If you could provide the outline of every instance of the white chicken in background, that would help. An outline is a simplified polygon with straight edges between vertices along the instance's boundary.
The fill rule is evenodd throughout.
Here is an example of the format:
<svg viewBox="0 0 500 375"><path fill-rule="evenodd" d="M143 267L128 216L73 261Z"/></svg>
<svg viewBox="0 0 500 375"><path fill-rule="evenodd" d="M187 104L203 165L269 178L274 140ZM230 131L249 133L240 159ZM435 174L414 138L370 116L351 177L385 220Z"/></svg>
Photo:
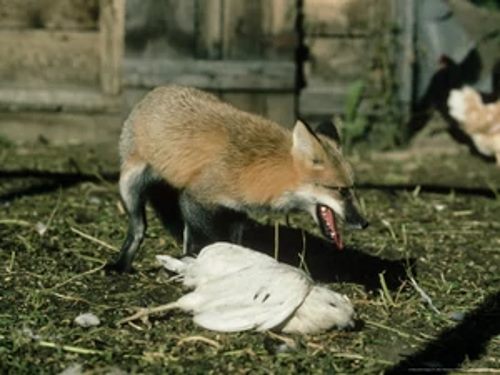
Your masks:
<svg viewBox="0 0 500 375"><path fill-rule="evenodd" d="M471 87L465 87L458 90L452 90L448 98L449 113L454 119L458 121L461 127L472 139L478 151L487 156L495 156L497 165L500 167L500 101L484 104L480 94Z"/></svg>
<svg viewBox="0 0 500 375"><path fill-rule="evenodd" d="M207 329L224 332L244 331L254 329L258 331L276 330L288 333L312 334L327 330L335 326L342 329L354 326L355 313L350 300L344 295L336 293L325 287L315 285L308 275L300 269L281 263L269 256L234 244L220 242L205 247L196 258L186 257L179 259L164 255L157 256L157 260L167 269L182 275L184 285L195 289L172 303L152 308L142 309L136 314L120 321L119 324L145 317L150 314L177 308L192 313L195 323Z"/></svg>

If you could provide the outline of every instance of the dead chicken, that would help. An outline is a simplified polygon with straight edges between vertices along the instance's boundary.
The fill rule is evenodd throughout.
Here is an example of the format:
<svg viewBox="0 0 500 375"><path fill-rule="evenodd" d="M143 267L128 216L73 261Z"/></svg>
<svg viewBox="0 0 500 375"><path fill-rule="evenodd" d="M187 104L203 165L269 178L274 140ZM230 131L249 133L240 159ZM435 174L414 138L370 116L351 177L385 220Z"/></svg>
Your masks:
<svg viewBox="0 0 500 375"><path fill-rule="evenodd" d="M122 323L146 317L150 314L177 308L192 313L195 323L207 329L224 332L244 331L254 329L258 331L274 330L290 333L312 334L327 330L335 326L341 329L353 327L355 314L350 300L344 295L338 294L323 286L315 285L309 276L300 269L281 263L269 256L234 244L220 242L205 247L196 258L186 257L179 259L164 255L157 256L158 261L167 269L181 275L185 286L195 289L172 303L152 308L141 309L138 313L120 321Z"/></svg>

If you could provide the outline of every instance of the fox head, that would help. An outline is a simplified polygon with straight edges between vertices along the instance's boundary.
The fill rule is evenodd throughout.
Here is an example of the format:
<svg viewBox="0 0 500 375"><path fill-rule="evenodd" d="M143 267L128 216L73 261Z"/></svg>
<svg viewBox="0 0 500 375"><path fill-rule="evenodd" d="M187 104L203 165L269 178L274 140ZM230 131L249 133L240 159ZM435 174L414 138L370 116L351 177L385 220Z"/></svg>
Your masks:
<svg viewBox="0 0 500 375"><path fill-rule="evenodd" d="M316 133L303 121L297 120L293 130L293 136L292 155L295 168L299 177L299 185L294 194L294 200L301 208L309 212L320 227L324 236L336 243L339 249L343 248L342 240L336 224L336 215L345 221L348 227L359 229L364 229L369 224L358 211L355 196L353 190L353 174L350 166L342 155L338 133L333 123L327 122L320 125Z"/></svg>

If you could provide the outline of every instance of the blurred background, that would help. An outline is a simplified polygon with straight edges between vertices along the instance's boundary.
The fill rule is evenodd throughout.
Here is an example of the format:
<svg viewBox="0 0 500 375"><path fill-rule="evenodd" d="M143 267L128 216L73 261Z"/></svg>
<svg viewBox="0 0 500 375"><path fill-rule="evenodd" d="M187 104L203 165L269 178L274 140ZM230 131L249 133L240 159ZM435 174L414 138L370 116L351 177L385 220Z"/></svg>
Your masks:
<svg viewBox="0 0 500 375"><path fill-rule="evenodd" d="M493 0L148 0L0 0L0 136L12 141L35 141L41 138L55 143L116 141L122 121L133 105L149 90L158 85L173 83L190 85L209 90L242 109L261 114L291 128L297 116L312 121L341 116L343 120L345 141L348 147L358 143L384 149L405 143L432 118L433 108L446 113L445 99L451 88L469 83L484 91L491 91L492 68L500 56L500 1Z"/></svg>

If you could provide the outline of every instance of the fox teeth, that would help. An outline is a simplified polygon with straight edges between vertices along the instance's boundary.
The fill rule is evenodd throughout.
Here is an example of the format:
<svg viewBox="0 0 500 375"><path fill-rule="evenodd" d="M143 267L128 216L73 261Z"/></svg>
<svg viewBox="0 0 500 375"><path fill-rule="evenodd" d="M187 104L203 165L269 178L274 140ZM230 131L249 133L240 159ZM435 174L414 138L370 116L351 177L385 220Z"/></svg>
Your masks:
<svg viewBox="0 0 500 375"><path fill-rule="evenodd" d="M331 234L335 234L334 229L330 223L327 219L327 215L328 211L325 207L321 207L320 209L322 217L323 217L324 221L328 227L329 231L330 229Z"/></svg>
<svg viewBox="0 0 500 375"><path fill-rule="evenodd" d="M340 234L337 229L336 222L335 214L332 209L325 205L318 204L316 214L317 214L317 218L320 223L320 227L323 232L323 235L333 241L337 245L337 249L340 250L343 248L343 245Z"/></svg>

